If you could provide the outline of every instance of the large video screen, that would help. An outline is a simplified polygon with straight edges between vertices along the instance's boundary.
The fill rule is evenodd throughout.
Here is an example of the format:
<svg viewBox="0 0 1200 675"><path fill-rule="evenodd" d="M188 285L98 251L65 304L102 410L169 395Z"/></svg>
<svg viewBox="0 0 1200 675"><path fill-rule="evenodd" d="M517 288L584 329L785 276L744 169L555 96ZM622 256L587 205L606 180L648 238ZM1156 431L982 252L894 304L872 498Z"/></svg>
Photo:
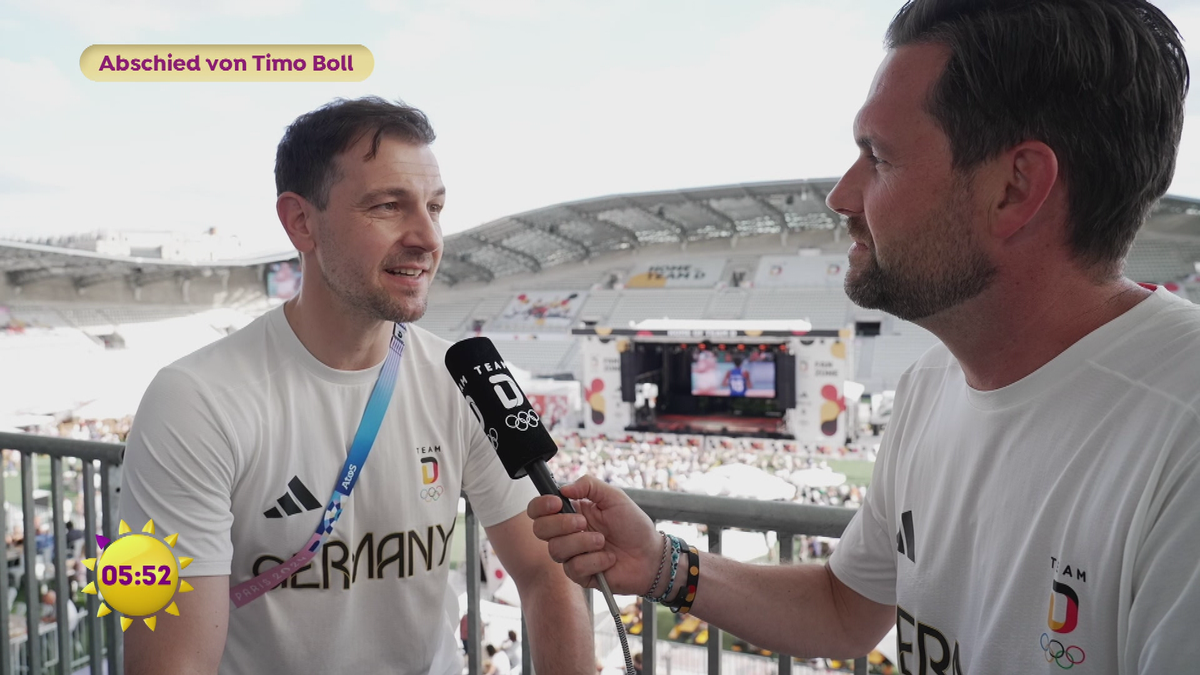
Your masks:
<svg viewBox="0 0 1200 675"><path fill-rule="evenodd" d="M692 395L701 396L764 398L776 398L775 380L776 376L776 366L773 353L768 351L698 350L692 353L691 377Z"/></svg>
<svg viewBox="0 0 1200 675"><path fill-rule="evenodd" d="M287 300L293 297L298 291L300 286L301 274L300 266L298 261L284 261L268 264L266 276L267 296L271 298Z"/></svg>

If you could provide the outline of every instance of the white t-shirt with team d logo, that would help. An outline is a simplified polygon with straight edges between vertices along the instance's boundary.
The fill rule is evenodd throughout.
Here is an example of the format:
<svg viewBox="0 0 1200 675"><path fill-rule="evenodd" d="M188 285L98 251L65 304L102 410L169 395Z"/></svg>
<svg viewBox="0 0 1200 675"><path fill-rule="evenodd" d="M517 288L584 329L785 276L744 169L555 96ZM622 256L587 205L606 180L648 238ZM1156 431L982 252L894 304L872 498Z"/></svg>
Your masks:
<svg viewBox="0 0 1200 675"><path fill-rule="evenodd" d="M521 515L536 492L529 480L511 481L445 368L444 357L449 343L416 326L410 326L395 389L374 445L331 536L314 560L278 587L240 609L231 606L227 642L220 673L246 675L271 672L449 674L462 670L456 630L444 609L450 548L460 492L466 492L484 527ZM153 518L159 531L179 533L177 554L194 558L184 576L229 575L231 587L290 558L310 539L324 512L382 364L360 372L331 370L310 354L292 331L281 306L241 330L164 368L147 390L127 442L120 516L134 528Z"/></svg>
<svg viewBox="0 0 1200 675"><path fill-rule="evenodd" d="M954 356L939 344L904 374L866 501L849 526L829 563L838 579L873 601L897 605L898 673L1070 673L1077 675L1196 672L1200 665L1200 409L1200 308L1158 287L1155 293L1115 320L1094 331L1031 375L998 391L971 390Z"/></svg>

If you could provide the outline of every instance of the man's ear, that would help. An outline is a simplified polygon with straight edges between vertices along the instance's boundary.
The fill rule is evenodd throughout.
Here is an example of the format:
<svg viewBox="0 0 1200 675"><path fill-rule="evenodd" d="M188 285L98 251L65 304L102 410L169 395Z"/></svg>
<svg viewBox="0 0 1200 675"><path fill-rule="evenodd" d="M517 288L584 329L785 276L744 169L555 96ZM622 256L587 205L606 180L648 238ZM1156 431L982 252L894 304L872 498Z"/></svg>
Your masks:
<svg viewBox="0 0 1200 675"><path fill-rule="evenodd" d="M1057 156L1049 146L1039 141L1026 141L1003 153L997 160L995 177L1002 182L1002 188L995 203L991 207L991 233L995 238L1006 240L1019 232L1042 211L1058 179L1059 172Z"/></svg>
<svg viewBox="0 0 1200 675"><path fill-rule="evenodd" d="M310 253L315 247L315 240L313 230L315 224L315 214L317 210L311 203L299 194L292 192L284 192L278 196L276 206L278 217L294 247L301 253Z"/></svg>

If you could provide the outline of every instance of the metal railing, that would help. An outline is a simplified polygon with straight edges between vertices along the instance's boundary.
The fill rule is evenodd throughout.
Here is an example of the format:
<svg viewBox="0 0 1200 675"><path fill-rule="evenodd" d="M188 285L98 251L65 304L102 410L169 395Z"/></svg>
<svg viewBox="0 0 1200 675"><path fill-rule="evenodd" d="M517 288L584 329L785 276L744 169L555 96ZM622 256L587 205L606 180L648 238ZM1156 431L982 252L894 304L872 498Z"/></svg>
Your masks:
<svg viewBox="0 0 1200 675"><path fill-rule="evenodd" d="M63 459L76 459L82 464L80 497L84 504L84 529L82 555L87 558L97 558L97 517L103 535L111 540L117 537L117 489L124 445L25 434L0 433L0 447L20 453L21 505L23 516L23 554L17 559L22 565L26 628L24 648L25 659L14 658L12 651L16 645L9 639L0 640L0 671L5 675L21 672L36 675L48 672L68 675L84 664L95 675L104 672L102 662L107 658L107 672L111 675L122 674L123 642L116 612L98 618L99 598L88 594L81 644L86 645L86 658L77 659L67 602L72 602L66 567L66 520L62 512L64 500ZM42 580L38 578L38 534L35 519L34 480L36 457L49 456L51 495L50 514L53 524L52 564L54 571L51 586L55 592L56 630L52 631L58 649L48 649L43 645L40 586ZM7 567L0 576L0 596L6 603L9 595L9 547L6 536L0 539L0 557ZM96 473L100 476L100 515L96 511ZM0 505L6 501L4 481L0 479ZM6 621L11 619L10 608L5 604ZM55 656L56 662L47 665L47 656Z"/></svg>
<svg viewBox="0 0 1200 675"><path fill-rule="evenodd" d="M99 598L89 594L81 629L72 630L68 608L70 590L66 570L66 534L63 513L63 460L78 460L82 465L81 497L84 503L84 557L97 558L97 518L103 535L111 540L117 537L117 492L124 445L25 434L0 432L0 448L19 452L24 535L21 559L24 567L26 619L25 659L19 659L10 640L0 640L0 675L57 673L67 675L86 665L92 674L123 674L123 642L116 612L98 618ZM720 554L723 528L777 533L781 565L795 560L794 539L798 535L839 537L854 513L851 509L713 497L670 492L629 489L628 494L656 522L683 522L707 526L708 551ZM37 563L39 559L34 496L35 460L40 454L50 457L51 515L53 522L53 587L56 593L56 631L42 629ZM481 582L478 574L467 573L468 623L468 672L472 675L482 674ZM655 605L643 600L642 650L644 675L654 675L658 643ZM465 520L465 570L480 569L480 530L477 518L468 503ZM722 631L710 624L707 648L708 675L722 673ZM522 674L533 674L527 631L522 617ZM793 674L792 657L778 656L778 674ZM8 599L9 573L0 574L0 598ZM856 658L854 673L866 675L866 658ZM100 514L96 511L95 476L100 475ZM8 542L0 537L0 556L8 563ZM53 634L55 645L43 645L43 634ZM4 482L0 479L0 505L5 501ZM591 607L592 590L585 593Z"/></svg>
<svg viewBox="0 0 1200 675"><path fill-rule="evenodd" d="M722 530L727 528L776 533L780 548L779 564L789 564L795 561L794 539L798 535L840 537L855 512L851 509L789 503L715 497L663 491L628 489L627 494L656 522L676 522L706 525L709 553L721 553ZM472 647L468 654L468 670L471 675L482 674L482 657L478 648L481 637L479 574L469 572L479 569L479 531L477 519L468 504L466 516L466 555L468 614L468 642ZM644 675L654 675L657 663L656 652L659 643L655 604L643 599L641 646ZM707 674L714 675L722 674L723 651L721 630L709 624L707 646ZM529 643L522 621L522 675L532 674ZM790 655L779 655L777 672L781 675L792 675L794 662ZM854 668L855 675L867 675L867 659L862 655L855 655ZM590 607L593 590L584 591Z"/></svg>

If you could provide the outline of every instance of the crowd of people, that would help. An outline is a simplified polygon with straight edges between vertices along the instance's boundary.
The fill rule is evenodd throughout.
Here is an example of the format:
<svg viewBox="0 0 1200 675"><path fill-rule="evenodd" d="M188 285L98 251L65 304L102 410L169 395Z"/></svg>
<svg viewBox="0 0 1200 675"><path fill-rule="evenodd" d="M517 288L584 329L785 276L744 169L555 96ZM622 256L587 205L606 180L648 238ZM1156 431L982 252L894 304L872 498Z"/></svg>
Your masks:
<svg viewBox="0 0 1200 675"><path fill-rule="evenodd" d="M786 477L805 469L829 470L825 455L816 451L814 446L791 443L789 448L781 448L769 441L688 436L656 441L612 440L606 437L570 434L559 437L560 451L549 464L560 484L574 481L585 475L592 475L618 487L656 490L683 491L688 480L723 465L738 464L755 467L775 476ZM832 486L799 485L792 501L808 504L857 508L865 496L866 486L844 484Z"/></svg>

